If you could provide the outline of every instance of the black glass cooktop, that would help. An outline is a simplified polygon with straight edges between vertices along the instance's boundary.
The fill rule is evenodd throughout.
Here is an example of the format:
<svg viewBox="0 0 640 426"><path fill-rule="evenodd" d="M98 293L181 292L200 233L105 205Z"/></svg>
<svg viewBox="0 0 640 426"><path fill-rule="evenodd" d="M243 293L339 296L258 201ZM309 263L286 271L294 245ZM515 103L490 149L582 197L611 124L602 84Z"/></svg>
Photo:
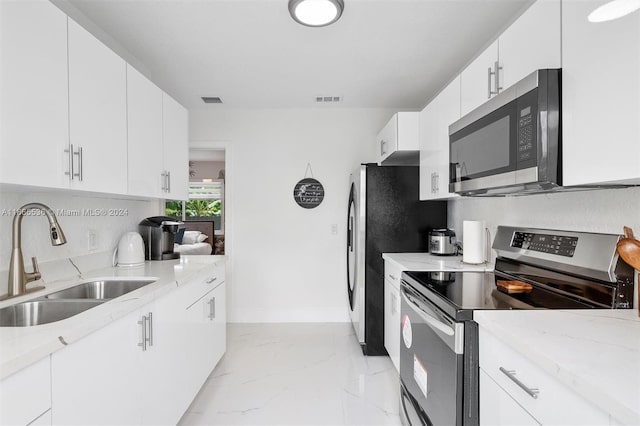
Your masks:
<svg viewBox="0 0 640 426"><path fill-rule="evenodd" d="M577 293L584 293L584 283L570 283L567 279L558 282L548 279L541 285L529 284L530 280L526 282L518 280L499 271L493 272L418 272L411 271L403 273L403 279L420 294L451 316L459 320L472 319L472 310L503 309L570 309L599 307L597 303L592 302L582 295ZM604 299L607 295L595 294ZM599 288L590 290L596 294Z"/></svg>

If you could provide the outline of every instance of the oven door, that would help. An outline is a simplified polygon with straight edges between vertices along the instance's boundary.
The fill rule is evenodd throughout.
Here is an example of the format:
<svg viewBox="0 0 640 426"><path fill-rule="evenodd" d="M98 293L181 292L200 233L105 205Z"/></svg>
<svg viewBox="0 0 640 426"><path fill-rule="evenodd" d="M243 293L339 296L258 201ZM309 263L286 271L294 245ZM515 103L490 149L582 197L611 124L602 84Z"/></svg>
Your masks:
<svg viewBox="0 0 640 426"><path fill-rule="evenodd" d="M478 412L477 401L477 354L473 363L468 358L477 352L477 337L472 337L477 330L472 331L469 341L465 344L465 325L472 322L455 322L403 281L401 285L401 309L402 319L400 372L401 380L401 417L405 425L417 426L424 425L477 425Z"/></svg>

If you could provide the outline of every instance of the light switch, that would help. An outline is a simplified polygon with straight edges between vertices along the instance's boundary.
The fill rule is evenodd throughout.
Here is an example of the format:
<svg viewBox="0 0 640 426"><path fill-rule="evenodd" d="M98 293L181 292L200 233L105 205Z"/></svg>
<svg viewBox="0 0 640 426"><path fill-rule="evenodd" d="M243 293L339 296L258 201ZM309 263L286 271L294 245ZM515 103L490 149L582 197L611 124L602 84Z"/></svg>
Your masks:
<svg viewBox="0 0 640 426"><path fill-rule="evenodd" d="M88 250L96 250L98 247L98 235L96 230L92 229L90 229L87 234L88 248Z"/></svg>

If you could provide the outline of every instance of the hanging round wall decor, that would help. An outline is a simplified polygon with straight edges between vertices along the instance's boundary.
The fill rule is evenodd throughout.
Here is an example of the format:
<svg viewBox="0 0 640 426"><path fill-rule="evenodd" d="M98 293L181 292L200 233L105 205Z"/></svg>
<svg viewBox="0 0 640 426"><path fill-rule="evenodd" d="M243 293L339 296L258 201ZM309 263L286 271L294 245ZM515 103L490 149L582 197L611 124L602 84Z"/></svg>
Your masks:
<svg viewBox="0 0 640 426"><path fill-rule="evenodd" d="M307 179L305 172L305 177L296 183L294 187L293 194L294 199L299 206L308 209L314 208L321 204L324 198L324 187L320 182L312 177ZM309 163L307 166L307 172L311 169Z"/></svg>

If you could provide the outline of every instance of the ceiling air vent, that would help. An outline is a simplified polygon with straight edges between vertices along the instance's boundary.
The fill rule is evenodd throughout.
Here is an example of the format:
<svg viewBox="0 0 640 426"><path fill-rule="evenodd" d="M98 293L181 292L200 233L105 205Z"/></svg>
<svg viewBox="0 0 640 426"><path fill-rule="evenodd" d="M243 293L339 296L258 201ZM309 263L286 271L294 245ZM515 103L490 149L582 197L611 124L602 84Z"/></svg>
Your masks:
<svg viewBox="0 0 640 426"><path fill-rule="evenodd" d="M222 104L223 102L221 98L219 97L202 97L202 99L204 102L205 103L218 104Z"/></svg>
<svg viewBox="0 0 640 426"><path fill-rule="evenodd" d="M342 101L342 97L340 96L316 96L315 99L316 103L338 103Z"/></svg>

